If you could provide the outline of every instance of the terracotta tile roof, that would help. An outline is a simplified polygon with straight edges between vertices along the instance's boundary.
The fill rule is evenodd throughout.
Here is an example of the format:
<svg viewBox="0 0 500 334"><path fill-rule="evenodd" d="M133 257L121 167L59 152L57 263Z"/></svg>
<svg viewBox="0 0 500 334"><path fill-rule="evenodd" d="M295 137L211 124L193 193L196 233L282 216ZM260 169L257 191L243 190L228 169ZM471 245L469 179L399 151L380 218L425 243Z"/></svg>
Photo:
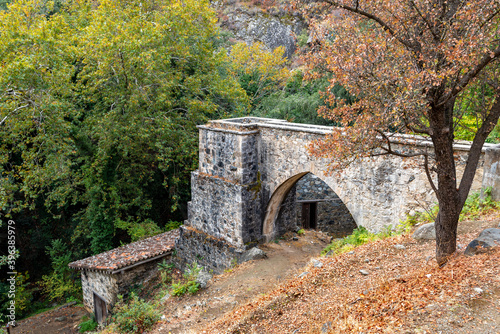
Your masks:
<svg viewBox="0 0 500 334"><path fill-rule="evenodd" d="M70 263L68 267L76 269L102 270L109 271L115 270L132 265L138 262L155 257L173 250L175 245L175 241L179 236L179 229L175 229L164 233L129 244L83 259Z"/></svg>

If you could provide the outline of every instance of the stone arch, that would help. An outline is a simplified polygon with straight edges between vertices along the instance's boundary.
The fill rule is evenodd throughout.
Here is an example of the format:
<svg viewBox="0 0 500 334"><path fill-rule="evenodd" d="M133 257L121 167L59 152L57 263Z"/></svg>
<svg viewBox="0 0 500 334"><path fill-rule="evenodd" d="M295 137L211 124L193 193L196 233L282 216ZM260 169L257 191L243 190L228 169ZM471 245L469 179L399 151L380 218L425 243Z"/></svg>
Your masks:
<svg viewBox="0 0 500 334"><path fill-rule="evenodd" d="M212 121L208 124L199 126L199 168L191 174L191 200L188 204L188 217L176 242L177 257L186 265L196 260L201 265L219 272L223 269L229 267L240 254L263 238L272 239L276 225L280 233L285 229L292 210L287 209L292 201L287 195L298 180L310 171L329 186L346 207L358 226L363 226L373 232L379 231L386 226L394 226L410 212L419 211L423 205L431 205L436 198L428 183L427 178L418 165L421 158L406 159L396 156L381 156L359 159L335 175L325 175L329 166L329 160L311 156L308 149L313 142L332 132L333 127L291 123L287 121L253 117L245 117L233 119ZM395 135L390 137L394 151L411 152L433 146L419 136ZM455 150L458 168L463 170L470 146L462 143L456 143ZM481 188L482 169L477 171L473 189ZM497 160L491 158L487 164L494 167Z"/></svg>
<svg viewBox="0 0 500 334"><path fill-rule="evenodd" d="M277 237L279 233L277 226L277 221L284 203L287 198L290 198L289 194L291 190L295 191L295 186L308 175L310 175L317 179L321 180L321 183L343 203L341 204L352 221L348 223L351 230L355 228L357 224L345 205L328 183L319 176L309 171L304 171L290 177L280 184L273 193L267 205L262 227L262 233L263 239L267 242ZM299 203L294 200L293 205L295 210L295 205ZM296 199L294 195L292 199ZM324 205L327 203L320 203ZM295 216L295 211L293 213Z"/></svg>

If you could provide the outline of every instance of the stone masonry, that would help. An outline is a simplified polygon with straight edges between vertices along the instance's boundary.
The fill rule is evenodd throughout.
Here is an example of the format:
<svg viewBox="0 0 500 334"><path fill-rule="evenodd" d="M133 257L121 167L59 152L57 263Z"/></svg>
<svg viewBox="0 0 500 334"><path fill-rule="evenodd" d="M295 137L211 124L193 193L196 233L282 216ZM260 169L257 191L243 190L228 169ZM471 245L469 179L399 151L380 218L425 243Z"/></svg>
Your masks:
<svg viewBox="0 0 500 334"><path fill-rule="evenodd" d="M195 252L198 264L219 272L238 259L241 253L258 241L271 240L285 232L297 228L296 197L295 187L298 181L308 173L312 173L329 187L338 197L338 202L345 206L344 213L349 212L357 226L363 226L374 233L387 226L395 226L410 213L423 210L436 202L435 196L421 167L422 161L417 158L411 159L394 156L382 156L360 160L338 173L328 174L328 161L310 156L306 148L314 140L322 137L332 131L332 127L289 123L283 120L249 117L233 119L212 121L206 125L199 126L199 169L192 173L192 199L188 207L188 218L176 243L177 257L186 262L192 261ZM412 152L416 149L432 148L431 144L421 137L401 135L393 139L392 148L404 152ZM462 172L471 143L457 143L455 147L458 175ZM471 191L480 190L483 171L484 152Z"/></svg>
<svg viewBox="0 0 500 334"><path fill-rule="evenodd" d="M313 202L317 203L317 229L325 232L329 232L333 237L342 237L351 234L353 230L357 227L355 222L350 212L343 202L327 184L314 174L309 173L302 177L296 184L296 213L298 222L302 221L302 203Z"/></svg>

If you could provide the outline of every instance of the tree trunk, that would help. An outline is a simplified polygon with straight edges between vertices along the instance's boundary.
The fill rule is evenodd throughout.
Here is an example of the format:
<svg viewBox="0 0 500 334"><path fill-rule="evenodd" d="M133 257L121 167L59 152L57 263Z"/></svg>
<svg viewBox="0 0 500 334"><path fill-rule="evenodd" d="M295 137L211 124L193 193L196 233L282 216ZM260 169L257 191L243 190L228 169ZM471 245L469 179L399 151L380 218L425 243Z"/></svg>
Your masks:
<svg viewBox="0 0 500 334"><path fill-rule="evenodd" d="M434 145L434 149L436 164L437 180L438 182L436 195L438 199L439 207L439 212L435 222L436 236L436 258L438 265L442 265L446 263L448 259L456 250L456 238L459 215L461 210L459 193L457 187L456 171L453 146L452 114L453 104L449 104L447 108L439 109L433 109L430 116L430 121L433 134L431 137Z"/></svg>
<svg viewBox="0 0 500 334"><path fill-rule="evenodd" d="M438 190L437 194L439 205L439 212L435 222L436 236L436 258L438 265L442 266L446 263L448 259L456 250L456 241L459 216L471 187L481 154L482 147L487 137L497 123L500 116L500 95L497 95L497 100L490 110L476 134L473 141L459 188L457 188L456 171L453 152L453 135L447 131L446 111L440 110L433 110L437 116L433 120L431 117L431 126L435 132L432 137L435 153L438 178Z"/></svg>

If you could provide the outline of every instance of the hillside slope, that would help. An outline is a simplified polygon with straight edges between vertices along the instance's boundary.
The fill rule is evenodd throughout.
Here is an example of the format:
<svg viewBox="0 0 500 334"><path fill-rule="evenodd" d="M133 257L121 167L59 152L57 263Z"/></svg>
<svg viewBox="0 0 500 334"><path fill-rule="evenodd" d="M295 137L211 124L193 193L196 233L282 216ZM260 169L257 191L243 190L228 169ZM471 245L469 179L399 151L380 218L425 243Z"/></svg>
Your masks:
<svg viewBox="0 0 500 334"><path fill-rule="evenodd" d="M291 279L275 288L272 292L256 298L218 319L201 333L438 333L500 333L500 249L474 257L467 257L460 253L444 268L438 268L434 258L434 242L418 242L407 236L399 236L364 245L351 252L334 257L320 259L323 265L320 269L312 266L304 270L311 273L303 277ZM498 219L482 221L461 223L459 241L462 250L484 228L498 226ZM369 275L363 275L359 270L366 270Z"/></svg>

